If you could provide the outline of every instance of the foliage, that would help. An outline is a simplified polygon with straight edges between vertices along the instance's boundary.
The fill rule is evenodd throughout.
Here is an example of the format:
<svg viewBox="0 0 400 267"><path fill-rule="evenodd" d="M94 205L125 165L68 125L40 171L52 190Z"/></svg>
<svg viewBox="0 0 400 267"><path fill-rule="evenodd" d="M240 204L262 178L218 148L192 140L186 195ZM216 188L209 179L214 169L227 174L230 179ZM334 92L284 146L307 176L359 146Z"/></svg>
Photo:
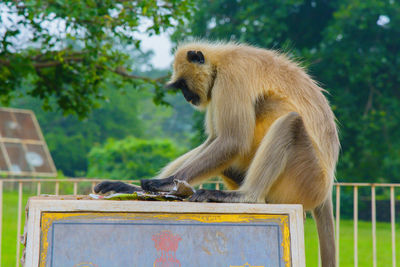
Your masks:
<svg viewBox="0 0 400 267"><path fill-rule="evenodd" d="M40 124L50 151L53 158L58 169L68 176L82 176L86 173L87 167L87 155L93 145L97 143L102 143L108 138L122 138L128 135L135 135L139 136L144 135L143 122L139 119L138 110L140 100L149 104L149 96L144 96L138 92L126 91L123 95L113 90L106 94L108 101L89 115L87 119L80 121L74 116L64 116L59 112L45 112L40 108L41 101L29 97L21 98L13 102L13 106L21 108L32 109L35 113Z"/></svg>
<svg viewBox="0 0 400 267"><path fill-rule="evenodd" d="M400 79L400 2L391 0L380 1L376 0L361 1L357 0L321 0L255 1L243 0L237 1L221 0L211 1L197 1L198 13L190 19L189 26L179 25L173 37L176 42L183 38L204 37L208 39L237 40L267 48L280 49L297 58L301 58L303 65L307 65L311 73L331 93L327 95L331 102L339 124L342 149L338 169L339 180L358 181L400 181L400 132L397 125L400 119L400 92L398 86ZM200 134L201 124L197 124Z"/></svg>
<svg viewBox="0 0 400 267"><path fill-rule="evenodd" d="M217 0L208 0L206 1L197 1L197 10L196 14L189 22L189 28L185 25L178 25L177 30L174 35L174 40L178 41L185 36L191 36L209 39L233 40L273 48L286 48L292 45L297 49L316 47L320 42L322 38L322 31L329 21L332 16L334 1L323 0L319 1L290 0L284 1L275 0L263 1L239 0L241 1Z"/></svg>
<svg viewBox="0 0 400 267"><path fill-rule="evenodd" d="M119 87L124 81L135 87L151 82L156 89L154 96L155 103L163 103L164 90L161 90L160 80L134 75L132 71L134 63L131 55L137 53L141 44L136 34L143 32L150 35L159 33L183 21L184 17L190 16L192 0L137 1L85 0L81 1L51 0L28 0L24 1L7 1L0 3L0 100L5 105L13 98L27 94L43 100L43 108L48 109L56 107L66 114L76 114L84 118L95 105L98 99L104 99L104 81L117 76L119 79L111 79ZM27 81L30 86L21 91L21 85Z"/></svg>
<svg viewBox="0 0 400 267"><path fill-rule="evenodd" d="M192 131L190 121L192 109L186 102L181 95L170 95L165 98L174 107L164 106L157 106L152 103L152 89L132 90L128 85L117 90L109 83L105 92L106 101L101 101L99 107L91 112L86 119L80 120L73 115L65 116L60 112L46 112L41 109L41 101L31 97L23 97L12 101L12 106L27 109L32 109L35 113L43 132L50 151L58 170L62 171L66 176L86 176L88 163L87 156L93 146L104 143L108 138L121 139L131 135L140 138L146 138L169 137L178 142L181 147L189 147L188 140ZM144 74L151 77L155 71Z"/></svg>
<svg viewBox="0 0 400 267"><path fill-rule="evenodd" d="M94 147L89 154L89 160L88 177L103 177L109 179L135 179L146 178L155 176L158 171L169 162L180 154L180 149L173 143L169 140L163 139L144 140L133 137L129 137L118 141L110 139L102 146Z"/></svg>
<svg viewBox="0 0 400 267"><path fill-rule="evenodd" d="M337 0L237 1L222 0L148 1L117 2L104 0L100 1L62 1L7 1L1 3L0 44L0 97L4 104L13 97L27 94L42 100L40 104L47 108L58 107L58 114L77 114L83 117L88 115L88 111L110 95L105 89L129 91L134 87L151 92L157 103L176 99L166 95L160 86L161 78L140 73L140 66L148 64L148 57L137 49L140 44L135 36L141 29L150 35L171 27L176 29L172 39L176 42L197 37L212 39L237 40L268 48L280 49L301 60L313 76L329 91L327 95L338 118L342 147L337 176L341 181L400 181L400 132L396 129L400 116L400 94L398 88L400 77L400 2L391 0ZM47 121L47 115L40 119L50 147L63 170L73 169L86 170L84 157L94 143L100 143L110 137L122 138L130 134L140 137L157 132L165 136L169 134L178 140L191 139L193 146L198 144L205 138L200 132L203 126L201 113L196 113L192 121L198 131L195 136L190 135L191 127L188 123L179 123L182 114L187 117L192 113L148 112L152 108L138 100L129 104L137 110L131 111L127 102L119 108L103 106L99 112L91 116L80 125L76 119L66 118ZM172 116L174 120L154 124L152 118L159 115ZM186 105L179 103L175 106L182 111ZM121 115L123 110L130 110L132 115ZM143 115L139 109L147 110Z"/></svg>
<svg viewBox="0 0 400 267"><path fill-rule="evenodd" d="M193 136L191 139L191 145L194 147L198 146L206 140L207 136L206 136L204 124L205 114L202 112L201 112L198 111L193 114L193 128L196 129L197 129L197 134L193 135Z"/></svg>
<svg viewBox="0 0 400 267"><path fill-rule="evenodd" d="M396 1L351 1L342 3L334 13L334 19L325 30L324 39L319 50L321 63L317 65L316 75L326 84L332 95L332 101L341 126L341 140L343 151L339 167L339 174L346 179L372 181L400 181L400 133L397 128L400 118L400 93L399 89L400 77L400 3Z"/></svg>

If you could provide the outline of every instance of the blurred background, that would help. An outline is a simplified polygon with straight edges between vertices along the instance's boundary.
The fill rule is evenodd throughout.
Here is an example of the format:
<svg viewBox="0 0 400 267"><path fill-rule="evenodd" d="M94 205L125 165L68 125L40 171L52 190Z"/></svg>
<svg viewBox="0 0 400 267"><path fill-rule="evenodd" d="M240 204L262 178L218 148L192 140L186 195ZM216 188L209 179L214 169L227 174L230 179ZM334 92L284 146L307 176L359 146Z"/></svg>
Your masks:
<svg viewBox="0 0 400 267"><path fill-rule="evenodd" d="M36 116L56 168L58 180L77 177L133 180L153 177L160 168L179 155L203 142L203 114L193 110L180 94L167 91L163 86L170 75L173 50L183 40L203 39L243 42L261 47L280 50L301 63L322 86L337 118L342 146L337 172L337 182L400 183L400 2L393 0L287 0L283 1L273 0L181 0L114 1L108 0L56 0L48 1L0 1L0 106L32 110ZM365 241L359 241L360 266L367 266L374 261L370 246L374 241L361 231L370 231L373 214L372 191L378 220L378 231L382 227L378 241L378 266L392 266L390 221L393 216L400 220L399 208L391 215L390 200L395 189L381 186L374 189L364 187L357 191L360 222L360 236L366 236ZM341 241L341 266L354 266L358 260L354 259L352 239L355 198L353 186L343 186L340 193L343 241ZM4 185L5 219L17 217L18 180ZM15 227L15 234L2 242L2 266L13 266L15 259L15 238L18 233ZM310 223L307 245L307 266L316 266L317 260L314 226ZM30 194L35 194L36 186L23 186L24 199ZM59 186L57 193L71 193L72 185ZM14 220L10 219L4 224L15 225ZM400 198L395 195L394 203L400 204ZM43 187L42 192L55 190ZM5 180L14 176L3 174ZM397 248L400 243L397 229Z"/></svg>

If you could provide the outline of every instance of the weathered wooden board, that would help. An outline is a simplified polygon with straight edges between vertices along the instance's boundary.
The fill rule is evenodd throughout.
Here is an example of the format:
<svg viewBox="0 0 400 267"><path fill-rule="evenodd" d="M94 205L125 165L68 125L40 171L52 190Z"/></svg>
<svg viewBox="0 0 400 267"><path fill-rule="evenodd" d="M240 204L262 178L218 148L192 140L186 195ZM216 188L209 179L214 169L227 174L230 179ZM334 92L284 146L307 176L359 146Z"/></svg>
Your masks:
<svg viewBox="0 0 400 267"><path fill-rule="evenodd" d="M283 266L305 266L302 209L300 205L232 204L173 202L74 200L46 199L36 197L29 199L28 232L26 258L26 266L154 266L158 267L187 266L236 266Z"/></svg>

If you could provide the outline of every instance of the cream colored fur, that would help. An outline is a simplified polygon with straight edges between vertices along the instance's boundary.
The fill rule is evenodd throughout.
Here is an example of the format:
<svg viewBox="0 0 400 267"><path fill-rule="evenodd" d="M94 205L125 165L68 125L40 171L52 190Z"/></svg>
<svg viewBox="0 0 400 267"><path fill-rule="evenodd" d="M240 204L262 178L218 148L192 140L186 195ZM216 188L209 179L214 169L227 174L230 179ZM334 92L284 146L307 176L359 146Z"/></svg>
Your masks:
<svg viewBox="0 0 400 267"><path fill-rule="evenodd" d="M301 203L306 210L313 210L317 222L321 245L322 262L324 267L335 266L334 254L332 205L330 200L339 150L339 143L335 119L327 100L323 94L324 90L295 62L278 52L254 47L242 44L228 43L195 42L180 45L175 53L174 70L171 83L184 78L190 90L200 95L200 103L196 108L207 111L205 126L209 138L203 145L189 152L170 164L159 174L158 178L165 178L172 175L177 179L182 179L194 184L217 175L227 178L221 173L229 167L247 174L242 184L228 182L233 188L238 187L238 197L227 198L222 201L285 203ZM190 62L187 57L188 51L201 51L205 59L204 64Z"/></svg>

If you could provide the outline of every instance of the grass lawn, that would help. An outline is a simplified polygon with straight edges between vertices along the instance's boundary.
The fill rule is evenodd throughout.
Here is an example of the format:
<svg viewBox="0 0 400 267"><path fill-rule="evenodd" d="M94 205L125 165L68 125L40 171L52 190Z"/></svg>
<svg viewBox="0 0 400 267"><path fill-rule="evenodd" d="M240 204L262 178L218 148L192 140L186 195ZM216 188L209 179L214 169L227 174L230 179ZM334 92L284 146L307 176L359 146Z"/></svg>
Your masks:
<svg viewBox="0 0 400 267"><path fill-rule="evenodd" d="M1 250L1 266L6 267L12 266L16 266L16 253L17 245L16 241L17 237L17 222L18 196L18 192L3 192L3 218ZM21 229L21 233L23 233L23 228L25 220L25 214L24 209L28 198L28 194L23 194L22 213L22 218L23 220ZM23 247L21 246L20 254L22 254Z"/></svg>
<svg viewBox="0 0 400 267"><path fill-rule="evenodd" d="M378 222L376 227L377 239L377 266L385 267L392 266L391 229L390 223L382 223ZM359 221L358 226L358 266L363 267L367 267L372 266L372 231L371 222ZM340 266L354 266L354 254L353 221L349 220L341 220L340 225ZM307 266L310 267L318 266L318 239L315 225L313 219L307 219L305 223L305 238L306 260ZM396 228L396 259L397 267L400 263L400 223L397 221Z"/></svg>
<svg viewBox="0 0 400 267"><path fill-rule="evenodd" d="M16 256L17 218L18 196L16 192L4 192L3 199L3 226L2 237L1 260L1 266L6 267L15 266ZM391 266L391 235L389 223L377 223L377 265L382 267ZM353 266L353 261L354 257L353 250L353 222L348 220L342 220L340 227L340 266ZM361 221L359 224L358 233L359 237L358 244L359 266L364 267L372 266L372 246L371 223ZM312 267L317 266L318 258L318 250L317 252L318 242L317 235L314 223L312 219L307 219L305 223L305 238L306 258L307 266ZM397 265L400 263L400 224L397 222L396 233ZM24 193L23 202L23 209L28 198L28 194ZM23 212L23 220L21 232L23 231L24 219L25 214ZM22 245L20 251L22 252Z"/></svg>

